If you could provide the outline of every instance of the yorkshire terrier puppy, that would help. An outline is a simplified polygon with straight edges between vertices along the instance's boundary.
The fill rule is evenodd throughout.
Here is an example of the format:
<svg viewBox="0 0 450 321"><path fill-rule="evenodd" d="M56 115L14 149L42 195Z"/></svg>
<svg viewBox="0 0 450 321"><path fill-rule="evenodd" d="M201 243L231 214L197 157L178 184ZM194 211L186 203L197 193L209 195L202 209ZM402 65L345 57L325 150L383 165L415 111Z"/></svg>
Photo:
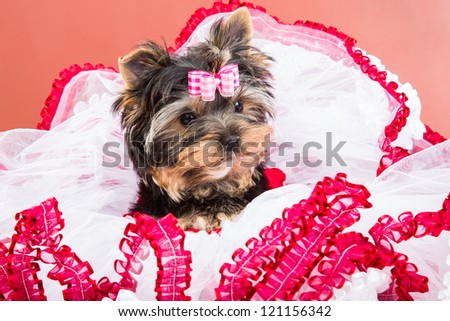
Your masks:
<svg viewBox="0 0 450 321"><path fill-rule="evenodd" d="M271 91L269 66L271 58L250 45L253 31L250 14L246 8L237 9L228 19L218 21L212 26L209 39L190 48L183 55L174 55L152 42L143 44L126 56L119 58L119 67L125 83L125 89L114 104L113 110L120 113L129 155L140 180L139 200L130 209L158 218L172 212L178 219L181 227L208 230L219 227L223 220L234 218L253 199L267 189L263 168L267 139L272 131L267 122L274 112L274 98Z"/></svg>

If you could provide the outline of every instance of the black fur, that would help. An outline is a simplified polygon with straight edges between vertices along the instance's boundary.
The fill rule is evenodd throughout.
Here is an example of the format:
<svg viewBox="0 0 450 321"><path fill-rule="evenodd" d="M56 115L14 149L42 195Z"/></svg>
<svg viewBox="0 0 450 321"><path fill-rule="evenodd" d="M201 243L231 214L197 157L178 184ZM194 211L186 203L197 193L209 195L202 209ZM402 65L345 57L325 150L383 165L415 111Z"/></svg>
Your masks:
<svg viewBox="0 0 450 321"><path fill-rule="evenodd" d="M121 113L129 156L140 179L139 188L139 201L131 206L131 210L149 214L158 218L170 213L182 218L194 219L196 215L207 216L206 229L217 226L224 215L231 217L239 213L249 202L267 189L267 184L262 164L258 163L253 166L253 173L246 169L224 183L219 180L204 182L210 168L183 168L178 177L166 177L164 183L171 179L186 182L188 186L183 191L169 192L163 184L155 180L154 172L162 168L175 168L179 166L180 156L183 150L201 141L215 143L222 145L232 136L259 137L260 133L264 133L267 126L267 119L273 115L273 97L270 84L271 76L268 67L271 58L250 45L251 29L250 17L241 11L229 24L221 20L213 25L209 40L188 49L184 55L174 55L154 42L144 43L121 61L121 71L126 83L126 88L113 105L113 111ZM203 104L194 124L180 127L179 115L195 111L195 107L186 103L188 83L188 72L192 70L205 70L215 75L224 64L238 64L240 89L233 97L223 97L217 93L214 101ZM232 105L241 100L248 102L245 112L236 113ZM242 190L242 184L246 186L247 190ZM230 153L223 156L229 158Z"/></svg>
<svg viewBox="0 0 450 321"><path fill-rule="evenodd" d="M170 213L179 218L184 212L189 211L189 208L197 208L201 212L209 211L210 215L214 216L221 212L224 212L224 208L231 207L241 210L250 202L259 195L268 190L267 181L262 164L255 169L259 174L259 179L256 185L252 187L241 197L230 198L228 195L220 195L220 191L216 197L203 200L199 200L193 197L191 197L178 203L171 199L164 190L163 190L152 181L147 185L141 181L139 187L139 198L137 202L133 204L130 210L151 215L156 218L160 218Z"/></svg>

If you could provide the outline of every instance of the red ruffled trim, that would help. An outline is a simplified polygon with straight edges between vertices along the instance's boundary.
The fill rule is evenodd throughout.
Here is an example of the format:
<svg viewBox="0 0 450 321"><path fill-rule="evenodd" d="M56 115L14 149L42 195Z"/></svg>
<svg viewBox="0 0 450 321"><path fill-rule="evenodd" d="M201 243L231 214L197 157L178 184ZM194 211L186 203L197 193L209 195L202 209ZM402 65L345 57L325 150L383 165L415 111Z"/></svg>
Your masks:
<svg viewBox="0 0 450 321"><path fill-rule="evenodd" d="M8 283L8 277L7 268L8 262L7 257L8 253L8 249L0 240L0 301L4 301L10 294L12 290L11 289Z"/></svg>
<svg viewBox="0 0 450 321"><path fill-rule="evenodd" d="M36 274L41 269L36 261L32 249L27 246L27 239L18 234L15 234L12 239L12 251L8 258L7 270L8 276L8 283L12 290L12 291L7 298L8 301L41 301L46 299L42 282Z"/></svg>
<svg viewBox="0 0 450 321"><path fill-rule="evenodd" d="M223 3L220 1L215 1L211 8L199 8L192 14L187 23L178 36L175 41L175 48L171 47L170 46L169 51L174 52L184 44L189 38L201 22L206 18L212 15L219 13L231 12L241 7L245 7L255 9L266 13L266 9L248 2L241 3L238 1L230 0L228 4ZM278 21L278 18L273 17Z"/></svg>
<svg viewBox="0 0 450 321"><path fill-rule="evenodd" d="M65 86L69 83L72 78L78 74L83 71L98 70L108 70L117 71L112 67L106 67L102 64L93 65L89 63L87 63L82 66L75 64L63 70L59 74L59 78L55 79L52 85L52 89L49 95L45 101L44 106L41 111L39 115L43 118L37 125L37 129L45 130L49 130L51 128L51 124L58 108Z"/></svg>
<svg viewBox="0 0 450 321"><path fill-rule="evenodd" d="M64 245L57 249L45 252L41 252L39 256L40 260L48 264L53 264L54 268L47 275L49 279L56 280L62 285L67 286L65 290L62 291L64 300L69 301L94 301L103 299L103 296L98 289L95 281L89 277L93 274L93 270L88 262L82 262L80 258L73 252L70 247Z"/></svg>
<svg viewBox="0 0 450 321"><path fill-rule="evenodd" d="M8 257L8 282L12 289L12 293L8 296L7 300L34 301L41 301L46 299L42 282L38 277L37 273L40 269L38 262L38 256L39 246L49 248L57 245L61 238L55 234L64 226L63 221L59 220L60 214L56 207L56 200L52 199L45 202L40 205L16 214L17 223L15 227L16 234L13 235Z"/></svg>
<svg viewBox="0 0 450 321"><path fill-rule="evenodd" d="M248 250L238 249L233 255L234 264L224 264L221 269L221 280L216 292L218 300L247 300L254 298L265 300L292 300L304 283L314 268L324 257L322 249L338 233L359 220L359 213L356 208L366 208L372 206L367 200L370 194L364 186L348 183L345 174L338 174L335 179L325 178L323 182L318 182L309 198L284 211L282 219L275 219L270 226L263 229L260 233L260 239L252 238L246 244ZM318 298L325 298L321 293L317 293Z"/></svg>
<svg viewBox="0 0 450 321"><path fill-rule="evenodd" d="M417 267L413 264L408 262L408 258L404 255L395 251L391 241L398 243L409 240L411 237L420 238L429 235L429 236L438 237L442 231L450 231L450 193L445 200L442 209L436 212L422 212L414 216L411 212L402 213L396 220L387 214L379 218L377 223L368 231L374 240L377 249L378 263L382 266L395 266L391 271L392 277L395 283L395 292L399 300L413 300L409 292L418 292L423 293L428 291L427 278L418 274Z"/></svg>
<svg viewBox="0 0 450 321"><path fill-rule="evenodd" d="M405 104L408 99L404 93L397 91L399 84L392 81L387 84L386 79L387 72L383 71L379 71L377 67L371 63L369 57L363 55L362 51L355 48L356 40L332 27L327 27L323 24L307 21L298 20L292 24L325 32L343 41L348 53L356 64L360 66L361 71L366 74L371 79L378 82L400 105L391 123L386 126L384 130L384 137L380 145L381 150L386 154L380 160L379 166L377 170L377 176L381 173L388 167L394 163L411 154L406 149L399 147L393 147L392 144L397 138L400 132L405 125L410 112L409 108ZM80 72L86 70L107 69L116 71L113 67L106 67L100 64L96 65L86 64L82 67L75 65L63 70L60 74L60 79L55 79L52 86L52 90L45 102L45 105L41 112L42 121L37 126L38 129L49 130L65 86L72 78ZM266 9L260 6L256 6L251 3L232 0L227 4L216 1L211 8L200 8L191 16L175 41L175 48L171 47L168 49L173 52L182 46L189 38L198 26L205 18L218 13L232 12L240 7L245 7L261 11L265 13ZM427 126L427 131L424 135L424 139L433 144L442 141L443 137L437 133L432 131ZM280 24L288 25L290 24L282 22L277 16L269 15Z"/></svg>
<svg viewBox="0 0 450 321"><path fill-rule="evenodd" d="M299 300L306 301L322 301L331 299L333 295L333 290L342 288L347 280L349 275L353 274L357 270L366 270L365 265L372 260L375 255L375 247L361 233L351 232L340 234L330 240L323 251L324 257L308 279L307 283L311 290L306 290L299 295Z"/></svg>
<svg viewBox="0 0 450 321"><path fill-rule="evenodd" d="M255 286L257 297L266 300L293 300L295 295L300 289L314 268L323 258L322 247L326 245L332 237L359 220L360 216L357 208L366 208L372 205L366 200L370 194L364 186L351 184L346 181L346 175L338 174L335 179L325 178L323 182L318 182L309 199L301 202L283 214L283 219L294 224L290 229L294 232L286 242L287 246L283 250L276 265L269 269L261 282Z"/></svg>
<svg viewBox="0 0 450 321"><path fill-rule="evenodd" d="M291 224L285 220L275 219L271 225L262 229L259 235L260 238L252 238L246 242L247 249L240 248L233 253L232 258L235 264L225 263L220 270L221 278L219 286L215 290L217 300L222 301L232 301L249 300L254 292L253 284L272 266L276 265L283 247L283 241L289 237L292 231L290 230Z"/></svg>
<svg viewBox="0 0 450 321"><path fill-rule="evenodd" d="M162 301L180 301L191 300L184 292L190 286L191 256L190 252L184 250L184 240L185 236L184 232L177 224L176 218L170 214L157 221L149 216L141 213L134 213L133 216L135 223L128 224L124 233L125 237L120 244L120 250L124 253L126 260L117 260L115 264L115 269L118 274L122 276L119 288L129 290L135 292L137 287L137 282L131 274L139 275L143 269L142 261L148 257L149 253L149 243L154 250L157 261L158 269L155 292L157 292L156 299Z"/></svg>
<svg viewBox="0 0 450 321"><path fill-rule="evenodd" d="M55 265L46 276L50 279L58 280L60 284L67 286L63 293L64 300L99 300L103 298L102 292L98 290L96 283L89 277L93 272L89 264L81 261L75 253L67 245L59 246L62 239L60 232L64 226L64 221L61 217L62 213L58 210L56 199L52 198L37 206L16 214L17 223L15 228L16 234L12 236L12 241L6 258L7 262L7 283L11 289L8 295L8 288L1 287L2 296L9 300L46 300L42 281L38 278L37 273L40 269L39 262ZM1 247L0 256L0 264L4 264L4 245L0 242Z"/></svg>
<svg viewBox="0 0 450 321"><path fill-rule="evenodd" d="M434 145L445 141L447 139L441 135L437 132L433 131L430 127L426 125L426 131L424 134L424 139L430 143Z"/></svg>
<svg viewBox="0 0 450 321"><path fill-rule="evenodd" d="M284 211L282 219L278 219L260 232L260 238L252 238L246 244L248 250L238 249L233 256L234 264L224 264L220 271L222 278L216 292L218 300L246 300L257 297L264 299L285 299L326 300L331 298L333 288L340 288L355 270L365 271L370 267L383 268L390 265L396 299L411 300L411 292L423 292L428 290L426 277L419 275L417 269L403 254L394 251L391 241L398 242L426 235L438 236L443 230L449 231L450 213L450 199L446 198L442 211L420 213L414 216L410 213L402 213L397 221L384 215L370 231L374 244L359 233L342 233L360 218L357 208L370 207L367 199L369 195L364 186L347 183L345 175L340 174L334 179L326 178L323 182L319 182L309 198ZM39 262L55 265L47 276L67 286L63 293L66 300L97 300L106 296L115 299L120 289L136 290L137 283L131 274L139 274L143 271L141 261L149 255L149 244L154 249L158 264L157 285L157 300L189 300L184 291L190 286L191 254L184 250L184 233L176 224L175 218L170 215L159 221L138 213L133 214L134 223L127 225L120 247L125 256L125 261L116 260L115 269L123 278L119 283L112 283L105 277L97 283L91 279L92 269L88 262L83 262L66 246L59 246L62 238L60 233L64 224L55 199L51 199L38 206L17 215L18 222L9 249L0 241L0 300L46 300L41 280L37 276ZM354 61L368 77L380 84L400 105L392 122L385 127L381 149L385 154L380 162L378 173L405 156L409 155L408 151L391 145L405 125L410 112L406 104L406 95L397 91L399 86L394 82L386 83L386 72L379 71L361 51L355 48L355 40L331 27L311 22L298 21L293 24L325 32L342 40ZM39 129L49 130L65 86L75 75L84 70L106 69L115 70L109 66L87 64L82 67L76 65L64 70L53 84L51 92L41 113L42 121L38 125ZM185 42L203 19L215 13L228 12L244 6L265 12L264 8L248 3L230 1L229 5L216 1L211 9L201 8L195 12L175 42L177 49ZM446 139L427 128L424 138L434 145ZM282 177L276 174L275 185L282 183ZM283 24L277 17L272 18Z"/></svg>
<svg viewBox="0 0 450 321"><path fill-rule="evenodd" d="M417 267L404 255L395 251L390 241L398 243L413 237L422 237L426 235L438 237L443 230L450 231L450 195L444 202L442 210L435 212L424 212L414 216L410 213L402 213L397 221L386 215L380 218L370 231L374 244L360 233L351 232L341 233L347 228L360 219L358 208L366 208L371 206L368 201L369 193L363 185L355 185L347 182L344 174L338 174L334 180L328 178L318 183L309 198L284 211L282 219L275 219L270 226L263 228L259 234L260 238L251 238L246 244L246 249L237 249L232 257L234 263L227 263L222 266L220 283L216 290L217 300L248 300L252 299L267 300L328 300L332 298L334 289L342 288L344 284L356 270L365 272L371 267L379 269L391 267L392 288L388 292L380 294L380 299L412 300L411 292L423 293L428 291L428 279L418 273Z"/></svg>
<svg viewBox="0 0 450 321"><path fill-rule="evenodd" d="M259 238L252 238L246 244L248 250L238 249L233 256L234 264L226 263L220 269L221 278L219 286L215 289L218 300L248 300L252 299L275 300L327 300L333 297L333 290L341 288L355 271L366 271L371 267L381 269L391 267L392 287L387 292L379 294L379 299L412 300L410 292L428 292L428 278L419 274L416 266L403 254L395 251L392 242L398 243L427 235L437 237L444 231L450 231L450 193L443 204L442 209L436 212L423 212L416 215L406 212L400 215L397 220L387 215L382 216L369 232L373 239L373 244L359 232L342 233L360 218L358 208L370 207L368 200L370 194L364 186L349 183L344 174L338 174L335 179L327 178L317 184L309 198L284 211L281 219L275 219L271 225L262 229ZM64 222L55 199L50 199L17 215L18 222L9 249L5 246L4 241L0 242L0 300L46 300L42 281L37 277L40 263L55 265L46 276L67 287L62 293L65 300L100 300L106 297L115 299L120 289L136 291L137 283L131 274L140 274L142 270L142 261L148 257L150 244L156 254L158 269L155 292L157 300L191 300L184 292L190 287L191 252L184 250L184 232L180 229L174 216L169 215L157 221L150 217L139 213L133 213L134 222L127 225L120 247L125 256L125 261L116 261L115 270L123 277L119 283L112 283L106 278L102 278L98 283L91 279L92 269L88 262L82 262L68 246L60 246Z"/></svg>
<svg viewBox="0 0 450 321"><path fill-rule="evenodd" d="M181 301L192 300L189 296L185 295L185 290L190 287L191 276L190 275L191 269L190 265L192 260L190 251L184 250L184 242L185 236L184 232L178 225L178 220L170 214L157 221L151 219L151 233L149 236L149 240L157 258L157 263L158 269L156 283L156 289L157 294L156 299L159 301Z"/></svg>
<svg viewBox="0 0 450 321"><path fill-rule="evenodd" d="M122 278L120 282L120 288L123 289L135 292L137 288L137 281L131 274L139 275L142 272L143 268L142 262L150 255L150 248L148 241L145 237L146 233L149 229L148 222L144 216L138 214L133 217L135 221L127 225L124 232L124 237L121 241L119 246L120 250L125 256L125 260L115 260L115 270Z"/></svg>
<svg viewBox="0 0 450 321"><path fill-rule="evenodd" d="M378 82L400 105L391 123L386 126L384 130L384 137L380 145L381 150L386 154L381 159L377 172L377 176L381 173L389 166L410 154L408 151L400 147L393 147L392 144L397 138L401 130L406 124L410 111L409 107L405 104L408 98L404 93L398 91L399 84L393 81L386 83L387 72L383 71L379 71L377 67L371 63L370 58L364 55L361 50L355 48L356 40L332 27L327 27L322 24L309 21L298 20L292 24L325 32L343 41L348 53L356 64L360 66L361 71L371 79ZM178 37L175 42L175 48L169 48L172 52L181 47L189 38L201 22L207 17L214 14L229 12L233 11L240 7L244 7L259 10L265 13L266 9L260 6L256 6L250 3L232 0L227 4L217 1L210 9L202 8L198 9L190 18ZM289 25L288 23L283 22L277 17L269 15L280 24ZM423 136L427 140L428 136L427 133ZM438 140L432 139L432 143Z"/></svg>

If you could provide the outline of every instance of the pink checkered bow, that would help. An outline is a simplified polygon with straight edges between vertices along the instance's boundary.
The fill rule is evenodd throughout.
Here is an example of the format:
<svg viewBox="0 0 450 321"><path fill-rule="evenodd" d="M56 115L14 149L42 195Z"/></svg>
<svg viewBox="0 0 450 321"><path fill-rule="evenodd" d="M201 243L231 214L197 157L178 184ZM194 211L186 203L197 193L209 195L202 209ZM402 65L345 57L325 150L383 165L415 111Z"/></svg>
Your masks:
<svg viewBox="0 0 450 321"><path fill-rule="evenodd" d="M236 88L239 86L239 75L238 66L235 64L230 64L222 67L216 75L210 73L202 70L197 70L189 71L188 76L188 91L190 96L195 97L201 97L203 101L213 101L215 98L215 92L217 88L223 97L232 97Z"/></svg>

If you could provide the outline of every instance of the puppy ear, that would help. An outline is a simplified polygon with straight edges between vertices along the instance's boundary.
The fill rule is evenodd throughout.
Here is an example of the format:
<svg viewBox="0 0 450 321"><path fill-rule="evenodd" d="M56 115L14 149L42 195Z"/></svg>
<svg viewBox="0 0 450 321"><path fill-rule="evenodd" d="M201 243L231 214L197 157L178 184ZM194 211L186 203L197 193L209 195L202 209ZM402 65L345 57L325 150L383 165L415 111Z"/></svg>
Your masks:
<svg viewBox="0 0 450 321"><path fill-rule="evenodd" d="M142 79L145 74L153 72L166 66L170 63L170 57L168 52L155 43L146 43L141 45L136 49L128 54L118 59L119 70L124 80L126 88L132 88Z"/></svg>
<svg viewBox="0 0 450 321"><path fill-rule="evenodd" d="M228 29L228 32L241 39L249 43L253 35L253 28L250 11L246 7L242 7L233 12L233 14L225 21L225 25L224 27Z"/></svg>
<svg viewBox="0 0 450 321"><path fill-rule="evenodd" d="M213 26L211 33L210 42L220 49L233 49L233 47L250 45L251 39L253 35L253 29L250 12L246 7L242 7L231 13L233 14L224 21L220 20L217 24Z"/></svg>

